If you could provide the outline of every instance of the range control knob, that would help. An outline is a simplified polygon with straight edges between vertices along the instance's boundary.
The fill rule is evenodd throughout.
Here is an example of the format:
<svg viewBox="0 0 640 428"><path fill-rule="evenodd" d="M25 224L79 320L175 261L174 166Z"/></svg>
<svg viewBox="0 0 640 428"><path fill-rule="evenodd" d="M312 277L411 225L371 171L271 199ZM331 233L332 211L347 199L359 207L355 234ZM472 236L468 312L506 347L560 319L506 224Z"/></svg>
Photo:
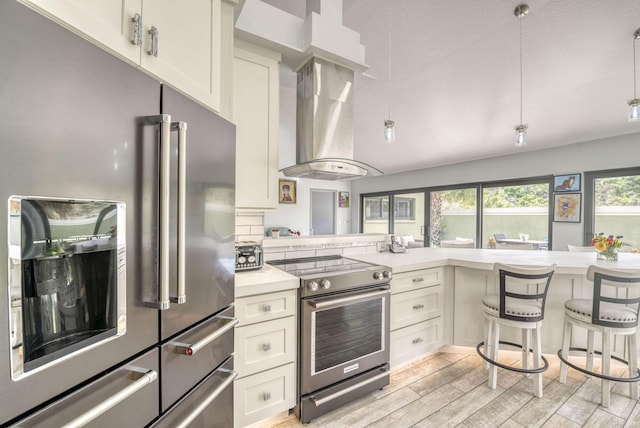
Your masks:
<svg viewBox="0 0 640 428"><path fill-rule="evenodd" d="M310 281L307 286L310 291L317 291L319 286L317 282L315 281Z"/></svg>
<svg viewBox="0 0 640 428"><path fill-rule="evenodd" d="M246 258L245 256L240 256L238 259L238 263L243 264L245 264L247 259Z"/></svg>
<svg viewBox="0 0 640 428"><path fill-rule="evenodd" d="M326 279L324 279L320 281L320 285L322 288L323 289L329 289L331 285L330 281Z"/></svg>
<svg viewBox="0 0 640 428"><path fill-rule="evenodd" d="M383 277L383 273L381 272L374 272L373 276L375 280L381 280Z"/></svg>
<svg viewBox="0 0 640 428"><path fill-rule="evenodd" d="M391 279L392 277L392 272L388 271L383 271L383 277L387 279Z"/></svg>

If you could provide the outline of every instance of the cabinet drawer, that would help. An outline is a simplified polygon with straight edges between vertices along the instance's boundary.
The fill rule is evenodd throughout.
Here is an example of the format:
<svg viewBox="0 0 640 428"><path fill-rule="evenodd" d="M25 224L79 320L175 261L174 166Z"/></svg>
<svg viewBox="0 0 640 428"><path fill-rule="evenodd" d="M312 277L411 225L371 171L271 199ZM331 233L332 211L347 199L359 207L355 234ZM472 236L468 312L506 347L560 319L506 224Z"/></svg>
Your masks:
<svg viewBox="0 0 640 428"><path fill-rule="evenodd" d="M390 363L392 367L411 360L436 349L443 344L443 319L441 317L416 324L390 332Z"/></svg>
<svg viewBox="0 0 640 428"><path fill-rule="evenodd" d="M296 329L295 316L237 328L235 335L235 365L240 377L242 377L294 361L296 353Z"/></svg>
<svg viewBox="0 0 640 428"><path fill-rule="evenodd" d="M413 290L420 288L431 286L443 283L443 268L434 268L430 269L400 273L394 275L391 281L391 294Z"/></svg>
<svg viewBox="0 0 640 428"><path fill-rule="evenodd" d="M234 426L237 428L245 426L294 407L296 403L295 396L295 364L291 363L286 365L237 380L234 385Z"/></svg>
<svg viewBox="0 0 640 428"><path fill-rule="evenodd" d="M391 318L390 327L392 331L396 329L437 317L442 316L443 306L443 285L437 285L430 287L391 295Z"/></svg>
<svg viewBox="0 0 640 428"><path fill-rule="evenodd" d="M236 313L239 320L239 326L241 326L285 317L295 315L297 302L297 290L289 290L287 291L277 292L240 298L236 300Z"/></svg>

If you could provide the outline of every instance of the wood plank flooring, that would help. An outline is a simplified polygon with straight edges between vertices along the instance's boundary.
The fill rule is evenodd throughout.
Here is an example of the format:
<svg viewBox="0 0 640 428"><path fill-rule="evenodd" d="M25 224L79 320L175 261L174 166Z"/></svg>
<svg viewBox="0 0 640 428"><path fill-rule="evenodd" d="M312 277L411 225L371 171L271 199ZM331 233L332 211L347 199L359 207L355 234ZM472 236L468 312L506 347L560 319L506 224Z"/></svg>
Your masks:
<svg viewBox="0 0 640 428"><path fill-rule="evenodd" d="M499 368L497 390L491 390L487 385L488 372L483 368L482 360L475 354L441 352L417 361L393 371L390 384L382 390L375 392L314 420L307 425L303 425L292 415L283 414L255 424L262 428L326 427L339 428L373 427L380 428L425 427L502 427L506 428L537 427L640 427L640 402L630 399L628 385L612 382L611 406L607 409L600 406L600 379L589 378L570 368L566 385L558 383L560 363L556 356L548 356L550 367L544 374L544 397L539 399L533 395L533 378ZM514 353L500 360L506 364L520 364ZM624 375L621 368L614 375Z"/></svg>

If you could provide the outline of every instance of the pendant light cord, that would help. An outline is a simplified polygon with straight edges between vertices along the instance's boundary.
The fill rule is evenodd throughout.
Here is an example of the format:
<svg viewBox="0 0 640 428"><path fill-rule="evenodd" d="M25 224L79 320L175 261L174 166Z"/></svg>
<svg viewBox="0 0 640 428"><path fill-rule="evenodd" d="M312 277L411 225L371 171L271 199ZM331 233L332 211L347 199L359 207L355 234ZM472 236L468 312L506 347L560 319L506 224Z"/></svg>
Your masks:
<svg viewBox="0 0 640 428"><path fill-rule="evenodd" d="M524 124L523 123L522 117L523 115L523 52L522 29L522 16L520 16L519 19L520 44L520 101L520 125Z"/></svg>
<svg viewBox="0 0 640 428"><path fill-rule="evenodd" d="M388 18L388 119L391 120L390 110L391 112L391 20L390 16L391 10L391 2L389 2L389 9L387 14Z"/></svg>
<svg viewBox="0 0 640 428"><path fill-rule="evenodd" d="M637 36L639 32L638 31L634 34L633 45L633 62L634 66L633 68L634 76L633 74L634 90L634 99L638 99L637 95L636 74L636 40L638 40Z"/></svg>

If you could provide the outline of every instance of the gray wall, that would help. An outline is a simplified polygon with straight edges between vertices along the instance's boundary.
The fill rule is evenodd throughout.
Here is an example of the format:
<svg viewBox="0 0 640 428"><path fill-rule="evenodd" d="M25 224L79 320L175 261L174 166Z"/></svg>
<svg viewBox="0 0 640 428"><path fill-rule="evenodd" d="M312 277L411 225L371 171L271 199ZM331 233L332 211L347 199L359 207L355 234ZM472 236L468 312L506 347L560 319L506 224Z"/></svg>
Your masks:
<svg viewBox="0 0 640 428"><path fill-rule="evenodd" d="M383 191L491 181L548 175L559 175L580 172L640 166L640 133L631 134L579 143L555 148L532 151L451 165L361 179L352 181L351 188L351 216L352 232L358 232L360 194ZM565 250L567 244L582 245L583 223L553 223L553 250ZM403 153L400 146L397 153Z"/></svg>

